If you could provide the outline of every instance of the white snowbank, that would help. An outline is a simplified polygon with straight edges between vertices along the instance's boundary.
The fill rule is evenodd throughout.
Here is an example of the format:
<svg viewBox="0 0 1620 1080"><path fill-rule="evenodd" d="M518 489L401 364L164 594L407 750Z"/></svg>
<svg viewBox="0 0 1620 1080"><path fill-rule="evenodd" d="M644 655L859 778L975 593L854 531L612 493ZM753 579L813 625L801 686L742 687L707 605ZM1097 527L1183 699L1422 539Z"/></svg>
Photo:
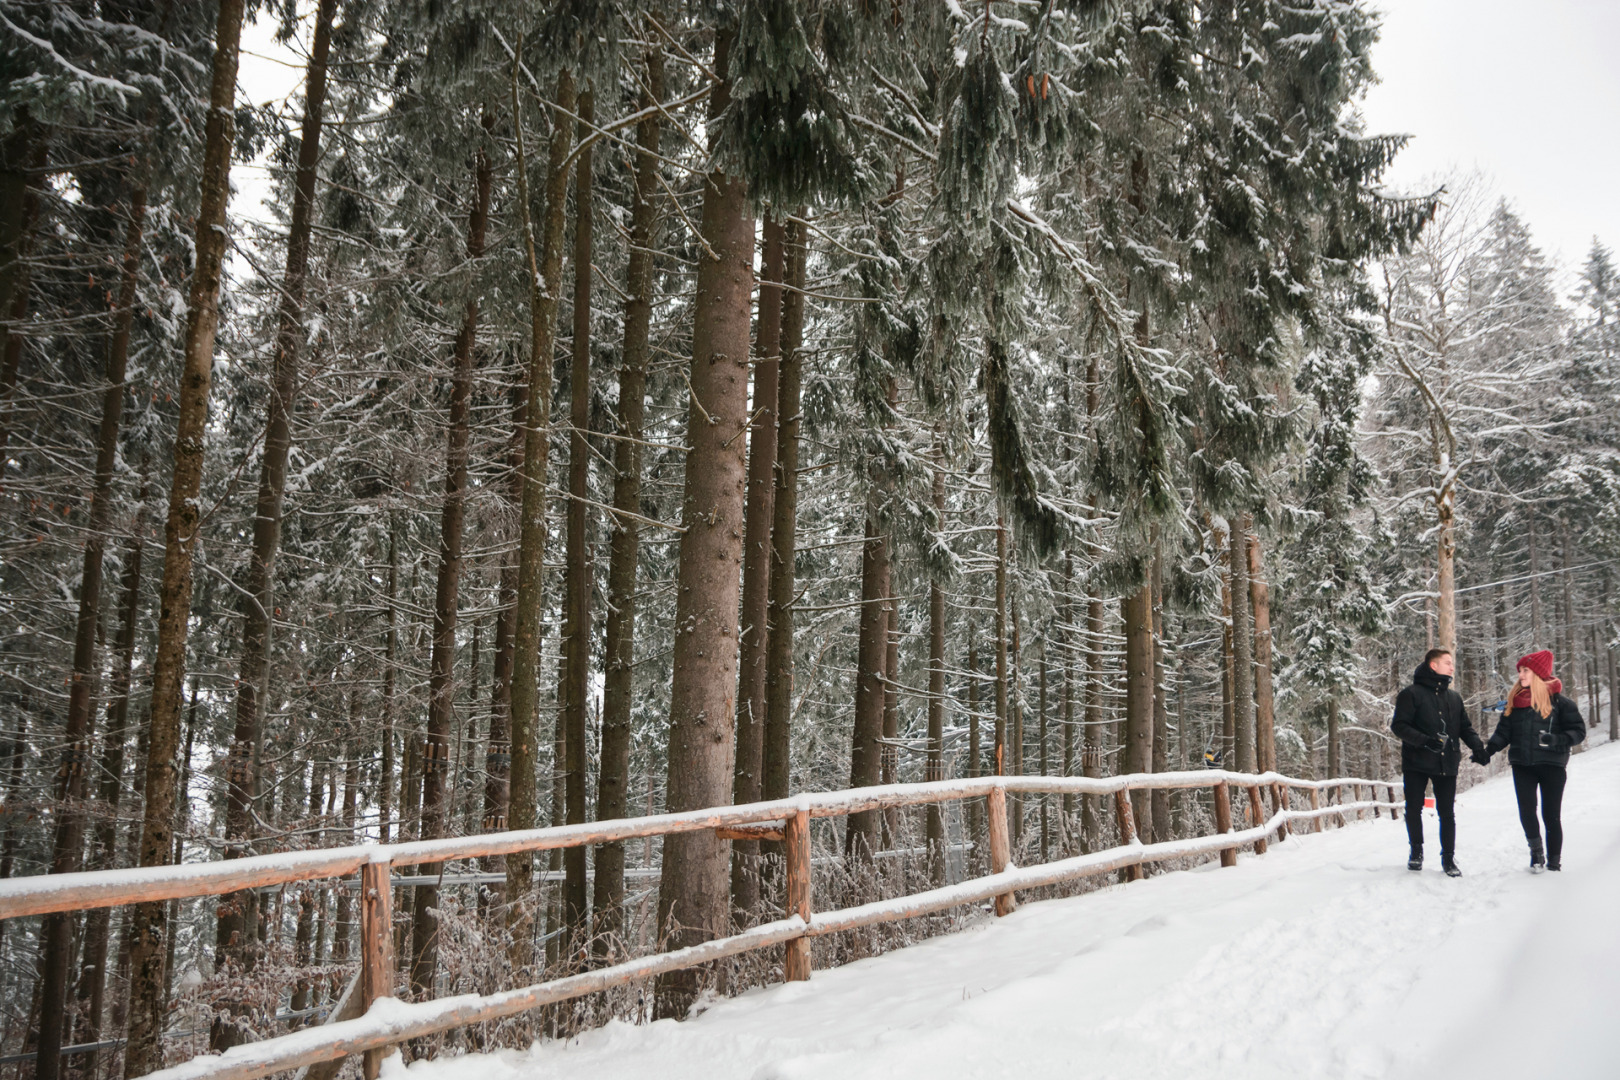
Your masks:
<svg viewBox="0 0 1620 1080"><path fill-rule="evenodd" d="M688 1023L614 1024L564 1044L412 1064L410 1080L530 1080L610 1076L620 1080L795 1080L799 1078L1138 1077L1612 1077L1620 1074L1604 1021L1620 1004L1620 930L1609 910L1620 895L1620 749L1604 746L1574 757L1565 805L1565 872L1531 877L1509 780L1500 777L1459 796L1459 881L1439 873L1434 820L1427 821L1432 867L1420 875L1405 871L1405 831L1387 817L1319 835L1301 834L1227 871L1212 865L1068 900L1028 904L1007 919L982 921L961 933L720 1003Z"/></svg>

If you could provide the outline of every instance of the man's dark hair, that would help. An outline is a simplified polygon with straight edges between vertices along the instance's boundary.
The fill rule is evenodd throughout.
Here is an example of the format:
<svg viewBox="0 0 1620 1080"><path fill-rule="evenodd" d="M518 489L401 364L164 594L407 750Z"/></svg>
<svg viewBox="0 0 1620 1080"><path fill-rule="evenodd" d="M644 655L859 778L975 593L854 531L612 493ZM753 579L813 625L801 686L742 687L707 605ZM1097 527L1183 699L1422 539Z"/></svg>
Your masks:
<svg viewBox="0 0 1620 1080"><path fill-rule="evenodd" d="M1427 666L1435 660L1443 656L1452 655L1451 650L1440 648L1434 648L1429 650L1425 655L1423 663Z"/></svg>

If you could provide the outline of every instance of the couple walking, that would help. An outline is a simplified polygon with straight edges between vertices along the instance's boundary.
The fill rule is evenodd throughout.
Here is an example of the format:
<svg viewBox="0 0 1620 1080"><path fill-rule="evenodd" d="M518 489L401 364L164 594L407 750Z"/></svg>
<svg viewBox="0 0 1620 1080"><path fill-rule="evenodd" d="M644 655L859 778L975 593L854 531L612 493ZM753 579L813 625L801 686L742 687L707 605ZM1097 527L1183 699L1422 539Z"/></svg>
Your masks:
<svg viewBox="0 0 1620 1080"><path fill-rule="evenodd" d="M1455 797L1463 743L1471 749L1471 760L1483 765L1504 748L1508 750L1522 826L1530 847L1530 871L1559 870L1562 844L1560 810L1571 746L1585 738L1586 726L1574 702L1562 695L1562 682L1553 676L1553 653L1543 650L1521 657L1508 703L1488 743L1483 742L1469 720L1462 696L1450 687L1455 668L1451 652L1432 648L1414 673L1413 684L1398 694L1391 729L1402 741L1402 765L1410 851L1408 869L1421 871L1423 859L1422 809L1427 789L1432 788L1440 825L1442 867L1448 876L1462 876L1455 860ZM1547 835L1543 846L1542 822Z"/></svg>

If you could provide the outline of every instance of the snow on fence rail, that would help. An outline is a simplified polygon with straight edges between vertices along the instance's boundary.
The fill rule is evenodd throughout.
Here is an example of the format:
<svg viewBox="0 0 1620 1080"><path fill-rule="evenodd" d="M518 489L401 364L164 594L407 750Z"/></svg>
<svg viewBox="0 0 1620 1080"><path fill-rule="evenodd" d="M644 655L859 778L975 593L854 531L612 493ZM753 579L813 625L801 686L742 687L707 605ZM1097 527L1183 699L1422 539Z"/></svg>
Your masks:
<svg viewBox="0 0 1620 1080"><path fill-rule="evenodd" d="M361 957L359 1015L191 1060L150 1074L153 1080L247 1080L365 1053L365 1077L376 1080L384 1051L406 1040L506 1017L649 977L781 944L786 981L810 978L810 938L923 915L993 898L997 916L1016 910L1016 892L1121 870L1138 880L1143 864L1219 852L1223 867L1235 865L1237 847L1249 845L1262 854L1272 833L1285 840L1291 823L1310 822L1320 832L1323 818L1386 808L1399 813L1391 783L1355 778L1309 781L1270 772L1254 776L1217 769L1101 778L1014 776L899 784L802 795L782 800L573 825L413 842L294 852L209 863L26 877L0 881L0 920L54 912L206 896L311 879L360 875ZM394 998L391 867L548 850L708 829L726 838L774 839L785 846L787 917L714 940L512 990L405 1003ZM987 803L991 874L922 892L828 912L812 912L809 819L983 797ZM1008 793L1113 796L1122 842L1117 847L1026 868L1012 865L1005 797ZM1189 788L1213 787L1217 834L1147 845L1138 841L1129 791ZM1254 827L1233 832L1230 787L1244 789ZM1346 788L1360 801L1322 806L1321 792ZM1293 790L1308 792L1310 810L1290 809ZM1261 791L1269 790L1275 811L1265 819Z"/></svg>

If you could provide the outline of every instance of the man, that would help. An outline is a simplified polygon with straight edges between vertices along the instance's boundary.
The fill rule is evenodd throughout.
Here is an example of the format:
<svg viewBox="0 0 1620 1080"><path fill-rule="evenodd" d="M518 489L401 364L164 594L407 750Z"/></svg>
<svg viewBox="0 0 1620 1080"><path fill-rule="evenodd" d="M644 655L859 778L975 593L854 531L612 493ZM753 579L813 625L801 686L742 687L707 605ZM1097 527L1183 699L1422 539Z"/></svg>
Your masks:
<svg viewBox="0 0 1620 1080"><path fill-rule="evenodd" d="M1440 822L1443 871L1450 877L1462 876L1454 858L1455 840L1454 806L1462 743L1466 742L1474 753L1483 755L1483 743L1468 718L1462 696L1450 687L1454 669L1454 656L1445 649L1431 649L1414 673L1413 683L1397 696L1391 729L1402 741L1402 765L1410 852L1408 870L1422 870L1424 842L1422 812L1426 791L1431 785Z"/></svg>

